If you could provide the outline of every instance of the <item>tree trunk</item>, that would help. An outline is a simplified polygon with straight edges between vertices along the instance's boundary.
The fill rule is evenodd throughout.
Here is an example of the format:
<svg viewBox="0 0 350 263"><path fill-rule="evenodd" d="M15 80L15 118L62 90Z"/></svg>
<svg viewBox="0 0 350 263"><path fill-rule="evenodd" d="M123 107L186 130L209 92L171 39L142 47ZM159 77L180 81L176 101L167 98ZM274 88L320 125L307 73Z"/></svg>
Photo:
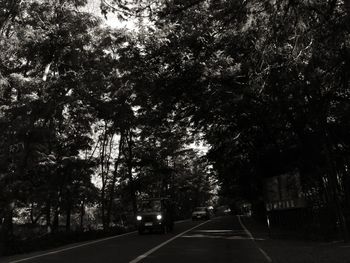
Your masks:
<svg viewBox="0 0 350 263"><path fill-rule="evenodd" d="M121 132L119 141L118 154L117 160L115 161L114 168L113 176L111 185L110 189L109 200L108 204L106 220L107 220L108 224L110 224L111 218L112 207L115 194L115 186L118 173L118 169L120 162L121 159L123 146L124 136L123 132Z"/></svg>
<svg viewBox="0 0 350 263"><path fill-rule="evenodd" d="M63 180L61 183L60 190L58 191L57 198L57 203L54 208L54 216L52 226L52 230L53 232L57 232L59 229L59 217L61 210L62 192L63 184Z"/></svg>
<svg viewBox="0 0 350 263"><path fill-rule="evenodd" d="M349 174L345 171L344 172L344 189L346 204L347 210L350 211L350 178Z"/></svg>
<svg viewBox="0 0 350 263"><path fill-rule="evenodd" d="M70 198L69 197L67 201L66 214L66 232L70 232L71 228L71 208L72 206Z"/></svg>
<svg viewBox="0 0 350 263"><path fill-rule="evenodd" d="M34 221L34 203L31 203L30 212L30 216L31 224L34 225L35 224Z"/></svg>
<svg viewBox="0 0 350 263"><path fill-rule="evenodd" d="M328 172L327 177L329 181L331 205L335 211L340 228L341 234L345 242L349 242L349 234L347 225L343 211L339 194L338 187L337 176L337 172L332 152L332 146L329 140L327 131L326 131L324 126L324 148L326 159L326 164Z"/></svg>
<svg viewBox="0 0 350 263"><path fill-rule="evenodd" d="M107 134L107 130L108 126L106 121L105 124L105 129L102 142L102 148L100 153L100 157L101 177L102 181L101 196L100 200L101 204L101 216L103 228L105 230L109 228L109 226L106 220L106 197L107 177L107 173L109 173L105 171L105 164L106 150L108 142Z"/></svg>
<svg viewBox="0 0 350 263"><path fill-rule="evenodd" d="M13 216L14 202L11 202L5 209L4 213L4 217L2 226L1 231L2 237L2 241L5 246L4 248L6 249L6 245L9 244L10 241L13 237Z"/></svg>
<svg viewBox="0 0 350 263"><path fill-rule="evenodd" d="M83 201L81 201L80 214L80 228L82 232L84 229L84 223L85 207L85 202Z"/></svg>
<svg viewBox="0 0 350 263"><path fill-rule="evenodd" d="M49 199L46 204L46 221L47 233L51 233L52 232L51 219L51 207L50 196Z"/></svg>
<svg viewBox="0 0 350 263"><path fill-rule="evenodd" d="M134 180L132 176L133 160L133 145L132 131L130 130L127 135L126 137L127 149L127 154L124 155L127 156L127 167L129 183L129 191L132 203L132 206L134 215L136 215L137 211L137 207L136 192Z"/></svg>
<svg viewBox="0 0 350 263"><path fill-rule="evenodd" d="M59 227L59 206L58 204L55 208L53 221L52 226L52 230L53 232L57 232Z"/></svg>

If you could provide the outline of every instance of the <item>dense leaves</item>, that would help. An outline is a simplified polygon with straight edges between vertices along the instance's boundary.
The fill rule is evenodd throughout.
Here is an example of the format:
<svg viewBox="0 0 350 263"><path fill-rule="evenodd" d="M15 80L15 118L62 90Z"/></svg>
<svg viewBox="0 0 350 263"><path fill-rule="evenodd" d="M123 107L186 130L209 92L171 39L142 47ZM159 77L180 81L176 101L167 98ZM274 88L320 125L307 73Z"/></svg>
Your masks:
<svg viewBox="0 0 350 263"><path fill-rule="evenodd" d="M296 170L300 172L304 194L319 205L332 207L345 233L345 219L350 207L349 142L349 1L246 1L232 0L150 1L99 1L102 15L114 14L121 20L135 22L133 30L107 28L97 15L83 11L88 1L64 0L54 2L46 0L26 1L2 1L0 8L0 186L1 217L3 221L3 239L11 237L13 219L19 208L30 208L31 223L44 222L50 230L57 231L64 215L68 231L71 225L71 214L79 215L82 229L84 225L85 206L97 207L102 225L107 230L122 213L136 213L137 198L168 195L178 202L179 214L186 216L193 206L208 204L218 181L221 194L234 200L248 200L253 203L262 202L264 178ZM199 157L190 146L199 138L210 145L207 157Z"/></svg>
<svg viewBox="0 0 350 263"><path fill-rule="evenodd" d="M150 98L150 92L156 88L154 81L159 81L157 76L147 76L147 67L152 65L152 70L157 65L144 56L149 33L139 35L122 29L112 29L105 26L97 15L83 11L86 1L66 0L54 2L46 0L5 1L1 9L0 67L0 192L1 245L9 245L16 232L13 225L28 223L39 226L47 226L47 233L59 231L63 221L67 231L78 227L82 230L88 226L97 229L100 222L105 230L116 224L123 215L136 212L137 198L160 196L174 196L179 189L187 188L183 195L175 200L183 207L178 216L187 216L192 207L208 202L213 187L210 183L211 172L207 170L208 164L205 159L200 159L188 145L193 142L187 124L187 117L177 120L176 110L181 106L170 106L165 90L157 102ZM99 217L91 222L84 222L90 219L86 214L94 210L92 217ZM194 202L185 202L191 196Z"/></svg>
<svg viewBox="0 0 350 263"><path fill-rule="evenodd" d="M145 13L153 23L149 27L152 33L143 38L145 47L140 61L144 63L134 83L137 90L148 90L152 103L169 112L175 111L177 118L186 119L192 129L203 132L211 148L208 156L213 162L225 194L237 198L245 198L257 203L262 199L264 178L296 170L300 172L305 195L326 203L336 214L345 234L347 232L344 216L349 210L348 187L348 128L349 122L348 113L349 103L348 90L349 52L348 1L328 1L226 1L168 1L156 9L156 14Z"/></svg>

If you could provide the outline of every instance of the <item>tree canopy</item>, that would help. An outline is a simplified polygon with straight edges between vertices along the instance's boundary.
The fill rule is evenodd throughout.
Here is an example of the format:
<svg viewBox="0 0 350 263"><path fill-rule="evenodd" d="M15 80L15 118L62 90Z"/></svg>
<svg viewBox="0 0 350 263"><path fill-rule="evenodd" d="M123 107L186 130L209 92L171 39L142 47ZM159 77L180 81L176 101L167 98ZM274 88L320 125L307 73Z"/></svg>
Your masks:
<svg viewBox="0 0 350 263"><path fill-rule="evenodd" d="M60 217L65 216L66 228L70 230L72 213L82 213L85 205L97 205L104 228L110 228L116 203L135 213L137 199L146 196L171 195L187 215L193 206L209 203L216 181L220 186L220 193L235 200L248 200L253 203L262 202L264 178L296 170L300 172L304 192L334 208L339 222L346 229L345 217L350 208L349 173L349 64L349 1L308 1L170 0L164 1L100 0L101 15L115 14L120 20L134 21L134 29L106 27L101 16L86 11L89 0L32 0L28 1L2 1L0 8L0 186L1 217L3 221L3 240L11 235L16 208L31 207L31 222L42 217L51 231L58 231ZM209 144L209 152L203 158L188 146L199 139Z"/></svg>

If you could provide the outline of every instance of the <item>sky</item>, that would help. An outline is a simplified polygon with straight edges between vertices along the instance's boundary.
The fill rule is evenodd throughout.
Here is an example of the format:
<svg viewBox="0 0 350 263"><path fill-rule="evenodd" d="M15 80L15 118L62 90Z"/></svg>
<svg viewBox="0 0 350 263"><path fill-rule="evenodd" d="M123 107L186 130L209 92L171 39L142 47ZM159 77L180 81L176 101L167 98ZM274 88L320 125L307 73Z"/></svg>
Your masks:
<svg viewBox="0 0 350 263"><path fill-rule="evenodd" d="M88 4L84 8L84 10L94 14L98 16L103 20L105 24L113 28L124 28L132 30L135 28L135 22L131 20L127 21L120 21L115 14L111 13L107 13L107 19L101 14L100 5L101 0L88 0Z"/></svg>

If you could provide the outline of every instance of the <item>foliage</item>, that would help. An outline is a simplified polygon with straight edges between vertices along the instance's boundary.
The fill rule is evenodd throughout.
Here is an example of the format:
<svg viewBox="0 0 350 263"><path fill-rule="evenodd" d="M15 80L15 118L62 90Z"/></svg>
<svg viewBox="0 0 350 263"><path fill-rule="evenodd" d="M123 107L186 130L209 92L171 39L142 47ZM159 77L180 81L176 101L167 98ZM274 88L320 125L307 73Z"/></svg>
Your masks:
<svg viewBox="0 0 350 263"><path fill-rule="evenodd" d="M319 200L324 200L335 212L344 232L347 232L343 214L349 209L349 203L347 184L349 176L347 171L348 163L348 108L349 103L348 92L348 57L349 41L348 37L349 1L309 1L305 2L291 1L195 1L156 1L156 13L144 12L153 23L143 32L140 62L135 70L137 79L130 78L136 89L164 112L175 112L175 117L186 121L194 130L203 132L211 148L208 156L213 162L222 186L223 192L235 198L245 198L257 203L262 199L264 178L298 169L301 174L305 195L317 190ZM124 1L114 1L119 6L128 3Z"/></svg>
<svg viewBox="0 0 350 263"><path fill-rule="evenodd" d="M350 207L349 146L349 1L239 1L235 0L147 1L119 0L101 1L101 12L105 15L112 11L120 19L138 21L134 30L107 28L97 16L82 11L88 0L32 1L2 1L0 8L0 174L0 202L4 220L3 239L11 237L13 212L17 207L32 207L32 223L38 222L37 218L45 217L48 227L57 230L62 214L66 219L66 228L70 231L72 213L80 214L82 228L86 204L98 205L104 229L112 225L116 211L124 205L129 212L136 212L137 199L146 196L171 195L183 210L181 215L186 215L192 207L210 202L217 179L221 188L220 193L235 200L243 199L258 203L262 201L264 178L298 169L301 175L304 193L317 203L333 208L344 231L346 227L344 216ZM207 156L201 157L188 147L198 136L211 146ZM98 176L98 184L92 184L92 176Z"/></svg>

